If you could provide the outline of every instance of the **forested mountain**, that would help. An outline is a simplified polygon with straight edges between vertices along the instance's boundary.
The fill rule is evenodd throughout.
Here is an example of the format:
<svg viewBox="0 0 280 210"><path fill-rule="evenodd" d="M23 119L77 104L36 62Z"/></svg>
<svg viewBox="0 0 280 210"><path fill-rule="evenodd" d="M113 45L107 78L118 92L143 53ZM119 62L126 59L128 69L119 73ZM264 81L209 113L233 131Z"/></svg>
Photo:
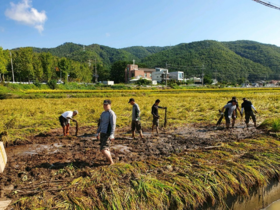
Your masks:
<svg viewBox="0 0 280 210"><path fill-rule="evenodd" d="M263 75L267 75L272 73L271 69L260 64L252 61L246 58L240 56L228 48L222 43L214 41L203 41L199 42L195 42L188 44L182 44L175 46L169 50L167 50L154 54L143 59L142 62L151 67L165 67L167 62L170 71L180 70L185 72L186 76L200 76L203 70L204 73L212 76L216 75L219 80L232 80L236 81L242 78L249 78L250 80L263 78Z"/></svg>
<svg viewBox="0 0 280 210"><path fill-rule="evenodd" d="M55 48L33 48L33 52L42 53L50 53L59 59L66 58L70 61L77 62L85 67L91 59L91 72L96 58L98 73L104 79L110 79L110 71L116 71L111 68L113 63L120 61L132 62L132 60L136 60L136 63L141 63L149 68L160 67L166 68L166 63L170 71L184 71L186 76L201 76L202 72L213 77L217 77L219 81L223 80L232 81L237 81L240 79L248 79L251 81L262 79L280 79L280 48L276 46L250 41L218 42L216 41L207 40L199 42L184 43L174 46L158 47L154 46L150 47L136 46L118 49L96 44L85 46L85 50L83 50L83 45L72 43L65 43Z"/></svg>
<svg viewBox="0 0 280 210"><path fill-rule="evenodd" d="M132 46L134 47L123 48L121 49L130 53L135 56L136 59L142 59L153 54L166 50L172 48L170 47L161 47L153 46L149 47L137 46Z"/></svg>
<svg viewBox="0 0 280 210"><path fill-rule="evenodd" d="M33 48L34 52L49 52L53 55L60 57L65 57L76 61L83 62L88 62L90 59L93 63L96 58L97 63L102 63L102 65L106 68L110 68L111 64L119 60L128 60L132 61L133 59L137 59L137 61L141 60L137 58L130 53L124 50L112 48L109 47L96 44L88 45L90 46L85 46L85 52L83 49L83 45L71 43L63 43L65 44L59 46L55 48Z"/></svg>
<svg viewBox="0 0 280 210"><path fill-rule="evenodd" d="M274 76L279 77L276 75L280 74L280 48L274 45L265 44L261 44L257 42L251 41L236 41L234 42L224 42L223 44L231 50L242 57L252 60L252 61L263 65L264 66L268 67L275 73Z"/></svg>

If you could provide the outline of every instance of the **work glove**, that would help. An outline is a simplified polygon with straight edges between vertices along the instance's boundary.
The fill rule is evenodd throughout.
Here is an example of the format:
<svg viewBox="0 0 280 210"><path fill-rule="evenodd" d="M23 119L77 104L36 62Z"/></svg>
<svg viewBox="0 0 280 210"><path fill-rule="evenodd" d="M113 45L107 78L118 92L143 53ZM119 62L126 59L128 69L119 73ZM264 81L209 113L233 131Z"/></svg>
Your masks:
<svg viewBox="0 0 280 210"><path fill-rule="evenodd" d="M221 117L223 115L225 114L222 112L220 112Z"/></svg>
<svg viewBox="0 0 280 210"><path fill-rule="evenodd" d="M231 116L228 116L229 119L231 119Z"/></svg>
<svg viewBox="0 0 280 210"><path fill-rule="evenodd" d="M234 116L233 119L236 119L238 117Z"/></svg>
<svg viewBox="0 0 280 210"><path fill-rule="evenodd" d="M77 122L77 120L73 119L72 120L72 121Z"/></svg>
<svg viewBox="0 0 280 210"><path fill-rule="evenodd" d="M255 113L259 113L256 111L255 109Z"/></svg>

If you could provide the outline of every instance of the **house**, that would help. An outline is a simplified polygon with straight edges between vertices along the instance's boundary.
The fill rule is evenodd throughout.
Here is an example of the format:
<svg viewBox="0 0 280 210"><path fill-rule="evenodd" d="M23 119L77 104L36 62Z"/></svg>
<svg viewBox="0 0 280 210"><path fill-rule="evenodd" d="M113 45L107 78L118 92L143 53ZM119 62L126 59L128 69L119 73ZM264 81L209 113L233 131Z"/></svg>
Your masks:
<svg viewBox="0 0 280 210"><path fill-rule="evenodd" d="M114 81L103 81L103 84L106 85L114 85Z"/></svg>
<svg viewBox="0 0 280 210"><path fill-rule="evenodd" d="M193 80L194 80L194 84L202 84L202 79L197 77L194 77Z"/></svg>
<svg viewBox="0 0 280 210"><path fill-rule="evenodd" d="M175 71L177 72L170 72L169 75L169 79L172 80L180 81L184 81L184 72L180 71Z"/></svg>
<svg viewBox="0 0 280 210"><path fill-rule="evenodd" d="M277 86L279 83L279 81L277 80L271 80L269 83L269 84Z"/></svg>
<svg viewBox="0 0 280 210"><path fill-rule="evenodd" d="M161 82L166 80L165 78L166 76L168 81L169 80L169 76L168 69L158 68L156 68L154 72L152 74L152 80L154 80L160 83Z"/></svg>
<svg viewBox="0 0 280 210"><path fill-rule="evenodd" d="M217 79L213 79L212 81L212 85L214 85L218 84L218 83Z"/></svg>
<svg viewBox="0 0 280 210"><path fill-rule="evenodd" d="M135 65L135 61L133 59L133 64L128 64L125 70L125 82L127 83L136 81L140 79L141 78L149 80L152 80L152 73L155 72L155 69L142 68L138 68L138 65Z"/></svg>

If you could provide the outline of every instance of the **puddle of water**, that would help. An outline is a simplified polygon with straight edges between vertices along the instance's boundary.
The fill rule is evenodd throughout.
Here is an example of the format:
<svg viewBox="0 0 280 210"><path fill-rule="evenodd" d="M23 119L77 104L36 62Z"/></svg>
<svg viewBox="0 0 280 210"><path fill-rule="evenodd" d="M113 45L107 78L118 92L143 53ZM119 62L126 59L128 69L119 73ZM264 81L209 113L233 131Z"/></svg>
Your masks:
<svg viewBox="0 0 280 210"><path fill-rule="evenodd" d="M130 147L129 147L122 145L115 145L110 147L112 148L110 149L113 149L122 153L129 153L130 151Z"/></svg>
<svg viewBox="0 0 280 210"><path fill-rule="evenodd" d="M273 203L269 206L266 208L261 210L279 210L280 208L280 200L277 201Z"/></svg>
<svg viewBox="0 0 280 210"><path fill-rule="evenodd" d="M22 156L39 154L41 152L45 150L47 150L48 153L51 154L58 152L59 151L58 147L59 148L63 146L62 144L55 143L52 145L36 144L22 145L11 147L6 148L6 152L8 156L13 155Z"/></svg>

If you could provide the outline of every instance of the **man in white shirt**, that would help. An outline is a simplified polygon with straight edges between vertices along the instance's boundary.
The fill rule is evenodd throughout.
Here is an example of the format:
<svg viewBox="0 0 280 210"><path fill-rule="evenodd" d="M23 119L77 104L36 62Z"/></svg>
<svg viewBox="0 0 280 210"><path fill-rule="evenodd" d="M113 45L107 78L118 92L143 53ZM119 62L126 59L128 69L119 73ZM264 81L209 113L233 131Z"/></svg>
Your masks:
<svg viewBox="0 0 280 210"><path fill-rule="evenodd" d="M70 120L77 122L76 121L76 120L72 118L78 114L78 111L76 110L74 111L67 111L62 114L59 118L60 123L63 129L63 134L64 136L69 135Z"/></svg>
<svg viewBox="0 0 280 210"><path fill-rule="evenodd" d="M232 100L231 103L229 103L223 107L222 112L221 110L221 115L225 115L226 121L226 128L228 129L230 125L230 119L233 118L232 121L232 128L234 128L234 125L236 117L236 106L237 102L236 100ZM226 110L225 112L224 114L224 110Z"/></svg>

